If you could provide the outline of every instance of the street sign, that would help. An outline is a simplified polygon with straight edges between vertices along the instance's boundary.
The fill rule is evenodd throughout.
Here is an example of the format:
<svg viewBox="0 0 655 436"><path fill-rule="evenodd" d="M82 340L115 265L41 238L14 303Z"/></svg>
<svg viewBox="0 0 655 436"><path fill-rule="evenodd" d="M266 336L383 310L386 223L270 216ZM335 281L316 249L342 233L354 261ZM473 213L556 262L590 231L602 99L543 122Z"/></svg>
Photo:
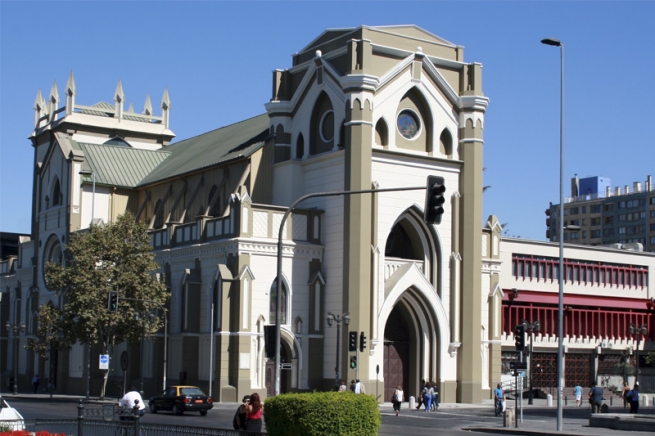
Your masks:
<svg viewBox="0 0 655 436"><path fill-rule="evenodd" d="M121 360L121 367L123 371L127 371L129 362L128 354L127 351L123 351L121 355L120 362Z"/></svg>
<svg viewBox="0 0 655 436"><path fill-rule="evenodd" d="M103 354L104 355L100 355L99 364L99 369L102 370L108 370L109 368L109 355Z"/></svg>
<svg viewBox="0 0 655 436"><path fill-rule="evenodd" d="M510 362L510 369L515 370L527 370L527 362Z"/></svg>
<svg viewBox="0 0 655 436"><path fill-rule="evenodd" d="M280 363L280 369L288 370L292 369L292 364L290 363Z"/></svg>

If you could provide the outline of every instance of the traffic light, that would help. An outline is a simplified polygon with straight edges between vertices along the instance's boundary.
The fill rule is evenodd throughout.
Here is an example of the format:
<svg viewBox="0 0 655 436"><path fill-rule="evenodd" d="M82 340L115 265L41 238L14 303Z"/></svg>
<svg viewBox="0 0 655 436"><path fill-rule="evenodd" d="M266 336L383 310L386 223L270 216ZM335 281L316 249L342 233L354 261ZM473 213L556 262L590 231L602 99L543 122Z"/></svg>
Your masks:
<svg viewBox="0 0 655 436"><path fill-rule="evenodd" d="M443 206L445 202L444 194L446 189L445 185L445 181L443 177L435 176L428 176L427 183L424 216L424 222L430 224L440 224L444 210Z"/></svg>
<svg viewBox="0 0 655 436"><path fill-rule="evenodd" d="M113 290L109 292L108 303L108 311L112 313L113 313L117 312L118 308L118 291L113 291Z"/></svg>
<svg viewBox="0 0 655 436"><path fill-rule="evenodd" d="M353 356L350 356L350 368L352 369L356 369L357 365L357 358L354 354Z"/></svg>
<svg viewBox="0 0 655 436"><path fill-rule="evenodd" d="M523 351L525 348L525 331L526 329L525 324L520 324L515 327L515 346L517 351Z"/></svg>
<svg viewBox="0 0 655 436"><path fill-rule="evenodd" d="M357 332L354 331L350 331L349 334L349 347L348 345L349 352L355 352L357 349Z"/></svg>
<svg viewBox="0 0 655 436"><path fill-rule="evenodd" d="M359 347L360 352L363 352L366 347L366 337L364 333L365 332L360 332L360 336Z"/></svg>

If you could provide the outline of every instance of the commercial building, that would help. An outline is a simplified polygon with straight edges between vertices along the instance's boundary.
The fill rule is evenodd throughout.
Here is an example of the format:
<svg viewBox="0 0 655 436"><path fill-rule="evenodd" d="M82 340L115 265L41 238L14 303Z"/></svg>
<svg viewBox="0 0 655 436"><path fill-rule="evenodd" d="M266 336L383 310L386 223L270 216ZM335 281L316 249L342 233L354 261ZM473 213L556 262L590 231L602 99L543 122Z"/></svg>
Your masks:
<svg viewBox="0 0 655 436"><path fill-rule="evenodd" d="M564 232L564 241L570 243L595 246L610 245L655 252L655 192L653 188L652 177L648 176L644 183L636 182L631 186L612 188L610 179L605 177L589 177L579 179L576 175L571 182L571 197L565 198L564 211L564 226L576 226L580 229ZM551 204L546 211L547 239L557 242L558 234L557 230L559 213L559 205Z"/></svg>

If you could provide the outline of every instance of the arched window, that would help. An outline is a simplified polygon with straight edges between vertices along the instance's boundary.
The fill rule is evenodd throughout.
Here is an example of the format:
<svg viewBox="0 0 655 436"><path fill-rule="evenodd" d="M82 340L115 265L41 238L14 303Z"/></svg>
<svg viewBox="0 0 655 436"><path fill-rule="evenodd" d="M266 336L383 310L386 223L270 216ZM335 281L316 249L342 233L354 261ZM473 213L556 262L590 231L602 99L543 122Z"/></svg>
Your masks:
<svg viewBox="0 0 655 436"><path fill-rule="evenodd" d="M299 135L296 142L296 159L302 159L304 155L304 138L302 134L299 134Z"/></svg>
<svg viewBox="0 0 655 436"><path fill-rule="evenodd" d="M310 133L310 155L315 155L331 151L334 146L335 133L334 124L334 114L332 105L328 96L323 92L316 101L311 118Z"/></svg>
<svg viewBox="0 0 655 436"><path fill-rule="evenodd" d="M53 202L53 207L56 206L61 205L63 202L63 195L61 191L61 188L60 183L58 178L56 178L55 181L53 188L52 194Z"/></svg>
<svg viewBox="0 0 655 436"><path fill-rule="evenodd" d="M387 124L384 119L380 118L376 124L375 131L375 144L381 146L388 146L388 129Z"/></svg>
<svg viewBox="0 0 655 436"><path fill-rule="evenodd" d="M445 156L452 156L452 152L453 148L452 141L453 143L452 137L448 129L444 129L441 134L440 139L440 153Z"/></svg>
<svg viewBox="0 0 655 436"><path fill-rule="evenodd" d="M276 324L276 315L277 293L277 280L274 280L272 284L270 289L269 302L269 319L271 324ZM288 294L286 284L282 280L282 287L281 310L281 324L287 324Z"/></svg>
<svg viewBox="0 0 655 436"><path fill-rule="evenodd" d="M400 101L396 116L395 143L397 148L429 153L433 152L432 147L432 117L427 103L422 93L415 88L411 88Z"/></svg>

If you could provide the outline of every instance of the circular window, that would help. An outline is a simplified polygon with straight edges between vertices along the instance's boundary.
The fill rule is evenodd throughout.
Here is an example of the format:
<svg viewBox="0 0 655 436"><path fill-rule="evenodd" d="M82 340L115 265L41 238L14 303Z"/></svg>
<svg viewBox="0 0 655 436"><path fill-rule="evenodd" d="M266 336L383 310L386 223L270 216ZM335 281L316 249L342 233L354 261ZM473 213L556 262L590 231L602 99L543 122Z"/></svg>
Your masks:
<svg viewBox="0 0 655 436"><path fill-rule="evenodd" d="M415 138L418 134L420 127L420 123L418 118L416 114L408 110L403 110L398 116L397 123L397 127L400 133L404 138L411 139Z"/></svg>
<svg viewBox="0 0 655 436"><path fill-rule="evenodd" d="M320 125L320 129L321 139L325 142L331 142L334 138L334 114L331 110L324 113L322 117Z"/></svg>

